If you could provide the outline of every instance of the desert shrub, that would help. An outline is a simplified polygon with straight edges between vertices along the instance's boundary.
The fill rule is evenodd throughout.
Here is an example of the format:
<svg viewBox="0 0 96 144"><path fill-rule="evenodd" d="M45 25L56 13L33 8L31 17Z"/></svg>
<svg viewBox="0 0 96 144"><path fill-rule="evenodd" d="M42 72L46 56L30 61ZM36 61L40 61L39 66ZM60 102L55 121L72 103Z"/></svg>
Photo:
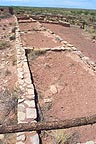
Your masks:
<svg viewBox="0 0 96 144"><path fill-rule="evenodd" d="M28 58L31 60L33 60L39 56L45 54L47 52L44 50L35 50L31 51L28 55Z"/></svg>
<svg viewBox="0 0 96 144"><path fill-rule="evenodd" d="M12 28L12 33L15 33L16 29L16 27Z"/></svg>
<svg viewBox="0 0 96 144"><path fill-rule="evenodd" d="M55 130L45 131L41 132L41 137L40 135L41 139L44 138L49 138L51 140L51 144L75 144L79 143L79 135L78 131L70 132L72 131L67 131L63 129L58 129L60 130Z"/></svg>
<svg viewBox="0 0 96 144"><path fill-rule="evenodd" d="M1 19L6 18L12 17L11 16L11 14L8 13L0 15L0 17Z"/></svg>
<svg viewBox="0 0 96 144"><path fill-rule="evenodd" d="M54 143L55 144L64 144L66 141L67 137L64 131L65 130L55 130L54 132L53 130Z"/></svg>
<svg viewBox="0 0 96 144"><path fill-rule="evenodd" d="M17 61L16 56L13 56L12 59L12 64L13 66L17 64Z"/></svg>
<svg viewBox="0 0 96 144"><path fill-rule="evenodd" d="M10 45L8 41L2 41L4 40L0 41L0 50L4 49L8 47L10 47Z"/></svg>
<svg viewBox="0 0 96 144"><path fill-rule="evenodd" d="M11 26L12 24L10 21L9 25Z"/></svg>
<svg viewBox="0 0 96 144"><path fill-rule="evenodd" d="M15 40L16 38L15 34L14 33L11 37L10 35L10 40Z"/></svg>
<svg viewBox="0 0 96 144"><path fill-rule="evenodd" d="M96 40L96 36L95 33L92 37L93 40Z"/></svg>
<svg viewBox="0 0 96 144"><path fill-rule="evenodd" d="M6 76L7 76L11 75L11 71L10 71L7 69L6 68L5 75Z"/></svg>
<svg viewBox="0 0 96 144"><path fill-rule="evenodd" d="M7 27L6 23L5 25L4 23L4 27Z"/></svg>

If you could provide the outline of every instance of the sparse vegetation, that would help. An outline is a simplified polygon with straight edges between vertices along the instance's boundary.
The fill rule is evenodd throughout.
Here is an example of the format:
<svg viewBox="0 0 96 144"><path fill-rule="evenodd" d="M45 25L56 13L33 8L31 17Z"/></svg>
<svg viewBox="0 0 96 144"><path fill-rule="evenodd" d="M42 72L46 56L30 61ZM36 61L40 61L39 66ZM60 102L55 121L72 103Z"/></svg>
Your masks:
<svg viewBox="0 0 96 144"><path fill-rule="evenodd" d="M10 40L15 40L16 38L15 34L14 34L10 36Z"/></svg>
<svg viewBox="0 0 96 144"><path fill-rule="evenodd" d="M64 144L66 142L67 138L67 136L64 130L57 130L53 131L54 144Z"/></svg>
<svg viewBox="0 0 96 144"><path fill-rule="evenodd" d="M6 76L7 76L11 75L11 71L10 71L7 69L6 68L5 75Z"/></svg>
<svg viewBox="0 0 96 144"><path fill-rule="evenodd" d="M63 129L59 129L59 130L44 131L41 133L41 138L43 138L47 137L47 139L50 139L51 143L52 144L74 144L72 143L77 144L79 140L79 136L77 131L71 132L67 132L67 131Z"/></svg>
<svg viewBox="0 0 96 144"><path fill-rule="evenodd" d="M9 47L10 47L10 45L8 41L2 41L4 40L0 41L0 50L5 49Z"/></svg>
<svg viewBox="0 0 96 144"><path fill-rule="evenodd" d="M12 33L15 33L16 29L16 27L12 28Z"/></svg>
<svg viewBox="0 0 96 144"><path fill-rule="evenodd" d="M28 56L30 60L33 60L39 56L45 54L47 52L44 50L32 50L28 55L30 56ZM29 49L29 51L30 51L30 50Z"/></svg>
<svg viewBox="0 0 96 144"><path fill-rule="evenodd" d="M37 8L33 7L35 8L31 7L33 8L29 7L14 7L15 11L16 11L17 15L20 14L25 15L23 14L31 16L32 18L32 16L36 16L40 18L41 16L45 17L43 16L47 16L47 20L57 20L56 18L54 19L54 17L51 17L55 15L56 16L63 17L62 20L63 21L69 22L71 25L75 25L79 26L79 27L84 29L90 33L93 38L93 34L95 33L96 36L96 10L78 9L73 9L57 8ZM93 30L94 32L92 32Z"/></svg>

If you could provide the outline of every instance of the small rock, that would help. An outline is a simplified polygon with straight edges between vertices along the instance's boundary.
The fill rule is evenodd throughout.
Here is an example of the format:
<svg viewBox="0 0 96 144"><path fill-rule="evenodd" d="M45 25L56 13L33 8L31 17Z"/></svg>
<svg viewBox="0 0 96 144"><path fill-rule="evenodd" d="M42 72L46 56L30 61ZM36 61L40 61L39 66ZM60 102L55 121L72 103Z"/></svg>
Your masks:
<svg viewBox="0 0 96 144"><path fill-rule="evenodd" d="M0 134L0 139L1 141L4 137L4 134Z"/></svg>
<svg viewBox="0 0 96 144"><path fill-rule="evenodd" d="M18 106L18 111L24 112L24 108L25 108L23 104L21 103L19 103Z"/></svg>
<svg viewBox="0 0 96 144"><path fill-rule="evenodd" d="M29 95L30 94L26 94L26 98L30 100L34 100L35 98L35 94Z"/></svg>
<svg viewBox="0 0 96 144"><path fill-rule="evenodd" d="M30 84L31 84L31 79L27 78L29 79L25 79L25 83Z"/></svg>
<svg viewBox="0 0 96 144"><path fill-rule="evenodd" d="M67 41L63 41L64 44L68 44L68 42Z"/></svg>
<svg viewBox="0 0 96 144"><path fill-rule="evenodd" d="M30 118L35 119L37 118L37 115L36 108L27 108L26 111L26 118Z"/></svg>
<svg viewBox="0 0 96 144"><path fill-rule="evenodd" d="M26 100L24 103L29 107L35 107L35 101L33 100Z"/></svg>
<svg viewBox="0 0 96 144"><path fill-rule="evenodd" d="M30 137L31 143L34 144L39 144L39 138L38 134L33 135L35 136Z"/></svg>
<svg viewBox="0 0 96 144"><path fill-rule="evenodd" d="M77 48L73 47L70 48L74 51L77 51Z"/></svg>
<svg viewBox="0 0 96 144"><path fill-rule="evenodd" d="M24 102L25 99L24 98L20 98L19 100L18 98L18 103L20 103Z"/></svg>
<svg viewBox="0 0 96 144"><path fill-rule="evenodd" d="M96 41L95 39L91 42L95 43Z"/></svg>
<svg viewBox="0 0 96 144"><path fill-rule="evenodd" d="M50 88L50 92L51 90L52 94L56 94L58 92L56 86L55 85L51 85Z"/></svg>
<svg viewBox="0 0 96 144"><path fill-rule="evenodd" d="M79 58L83 58L84 56L81 51L75 51L75 53L79 56L81 57Z"/></svg>
<svg viewBox="0 0 96 144"><path fill-rule="evenodd" d="M23 72L19 72L18 75L19 78L23 79Z"/></svg>
<svg viewBox="0 0 96 144"><path fill-rule="evenodd" d="M24 121L25 119L25 113L20 111L18 113L18 120L20 121Z"/></svg>
<svg viewBox="0 0 96 144"><path fill-rule="evenodd" d="M69 47L73 47L73 45L69 44L66 45Z"/></svg>
<svg viewBox="0 0 96 144"><path fill-rule="evenodd" d="M18 78L19 85L23 85L24 84L24 80L20 78Z"/></svg>
<svg viewBox="0 0 96 144"><path fill-rule="evenodd" d="M87 62L90 60L89 57L85 57L85 56L81 59Z"/></svg>
<svg viewBox="0 0 96 144"><path fill-rule="evenodd" d="M44 103L47 103L52 102L52 98L45 98L44 101Z"/></svg>
<svg viewBox="0 0 96 144"><path fill-rule="evenodd" d="M28 89L28 94L30 95L34 95L34 89Z"/></svg>

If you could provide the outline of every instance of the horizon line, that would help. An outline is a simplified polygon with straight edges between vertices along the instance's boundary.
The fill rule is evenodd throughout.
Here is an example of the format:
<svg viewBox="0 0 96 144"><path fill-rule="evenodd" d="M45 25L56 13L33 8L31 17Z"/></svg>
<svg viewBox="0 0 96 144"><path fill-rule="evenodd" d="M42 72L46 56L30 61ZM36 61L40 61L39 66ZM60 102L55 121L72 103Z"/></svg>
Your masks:
<svg viewBox="0 0 96 144"><path fill-rule="evenodd" d="M50 8L63 9L76 9L80 10L78 9L83 10L95 10L96 12L96 9L92 8L86 8L72 7L56 7L54 6L50 7L52 6L47 7L41 6L33 6L25 5L27 6L23 5L0 5L0 7L24 7L37 8Z"/></svg>

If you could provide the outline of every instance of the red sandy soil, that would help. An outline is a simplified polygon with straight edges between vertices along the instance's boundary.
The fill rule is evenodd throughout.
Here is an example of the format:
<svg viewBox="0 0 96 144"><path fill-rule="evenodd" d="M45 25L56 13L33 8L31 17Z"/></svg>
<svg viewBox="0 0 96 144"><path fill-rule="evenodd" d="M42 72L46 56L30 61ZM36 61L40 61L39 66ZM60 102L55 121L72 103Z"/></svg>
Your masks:
<svg viewBox="0 0 96 144"><path fill-rule="evenodd" d="M61 45L60 42L57 42L52 35L49 34L45 31L40 31L40 27L38 23L34 22L30 23L21 23L19 24L20 28L20 30L21 32L25 31L27 32L23 34L21 33L21 41L22 39L23 46L28 47L40 48L47 47L47 48L50 47L55 47Z"/></svg>
<svg viewBox="0 0 96 144"><path fill-rule="evenodd" d="M47 53L38 57L32 61L28 60L30 61L30 66L32 73L37 92L38 92L39 102L43 115L45 121L63 120L68 119L85 116L89 116L95 114L96 114L96 99L95 95L96 91L96 74L90 69L81 61L79 57L74 54L67 52L45 52ZM86 127L74 129L73 130L78 132L79 138L78 142L85 142L88 140L96 140L96 126L90 126Z"/></svg>
<svg viewBox="0 0 96 144"><path fill-rule="evenodd" d="M51 30L60 36L66 41L67 41L72 44L78 49L84 53L84 55L88 56L89 57L93 60L96 61L96 40L93 44L93 42L88 33L78 27L74 26L69 27L65 27L60 25L52 24L43 24L43 25Z"/></svg>
<svg viewBox="0 0 96 144"><path fill-rule="evenodd" d="M9 46L5 45L4 49L0 49L0 124L15 124L16 122L16 97L14 95L14 89L16 85L17 80L16 67L16 56L15 45L15 41L10 41L9 38L11 33L12 35L11 31L15 24L14 18L12 16L11 18L3 19L1 19L0 24L0 38L3 42L5 41L10 44L7 45ZM15 134L5 134L3 139L1 140L0 138L0 144L15 144L16 142Z"/></svg>
<svg viewBox="0 0 96 144"><path fill-rule="evenodd" d="M9 46L5 45L5 48L0 50L0 65L1 63L0 68L0 91L1 89L1 88L6 87L9 89L12 89L14 86L17 80L16 73L16 65L14 65L16 62L16 55L15 46L14 48L15 43L14 41L10 41L9 39L11 32L11 31L14 26L14 18L12 17L8 19L1 19L0 24L1 28L0 26L0 37L2 37L2 40L0 42L4 41L9 44L7 45ZM5 28L3 31L3 27ZM5 24L6 26L3 25Z"/></svg>
<svg viewBox="0 0 96 144"><path fill-rule="evenodd" d="M23 46L27 47L42 48L49 48L54 47L62 45L61 44L53 39L52 38L52 37L45 36L43 33L39 32L35 31L37 32L34 31L30 33L26 33L21 35L21 39L23 44Z"/></svg>
<svg viewBox="0 0 96 144"><path fill-rule="evenodd" d="M19 23L20 32L21 31L26 31L31 30L38 25L37 24L36 22L31 22L33 23Z"/></svg>

